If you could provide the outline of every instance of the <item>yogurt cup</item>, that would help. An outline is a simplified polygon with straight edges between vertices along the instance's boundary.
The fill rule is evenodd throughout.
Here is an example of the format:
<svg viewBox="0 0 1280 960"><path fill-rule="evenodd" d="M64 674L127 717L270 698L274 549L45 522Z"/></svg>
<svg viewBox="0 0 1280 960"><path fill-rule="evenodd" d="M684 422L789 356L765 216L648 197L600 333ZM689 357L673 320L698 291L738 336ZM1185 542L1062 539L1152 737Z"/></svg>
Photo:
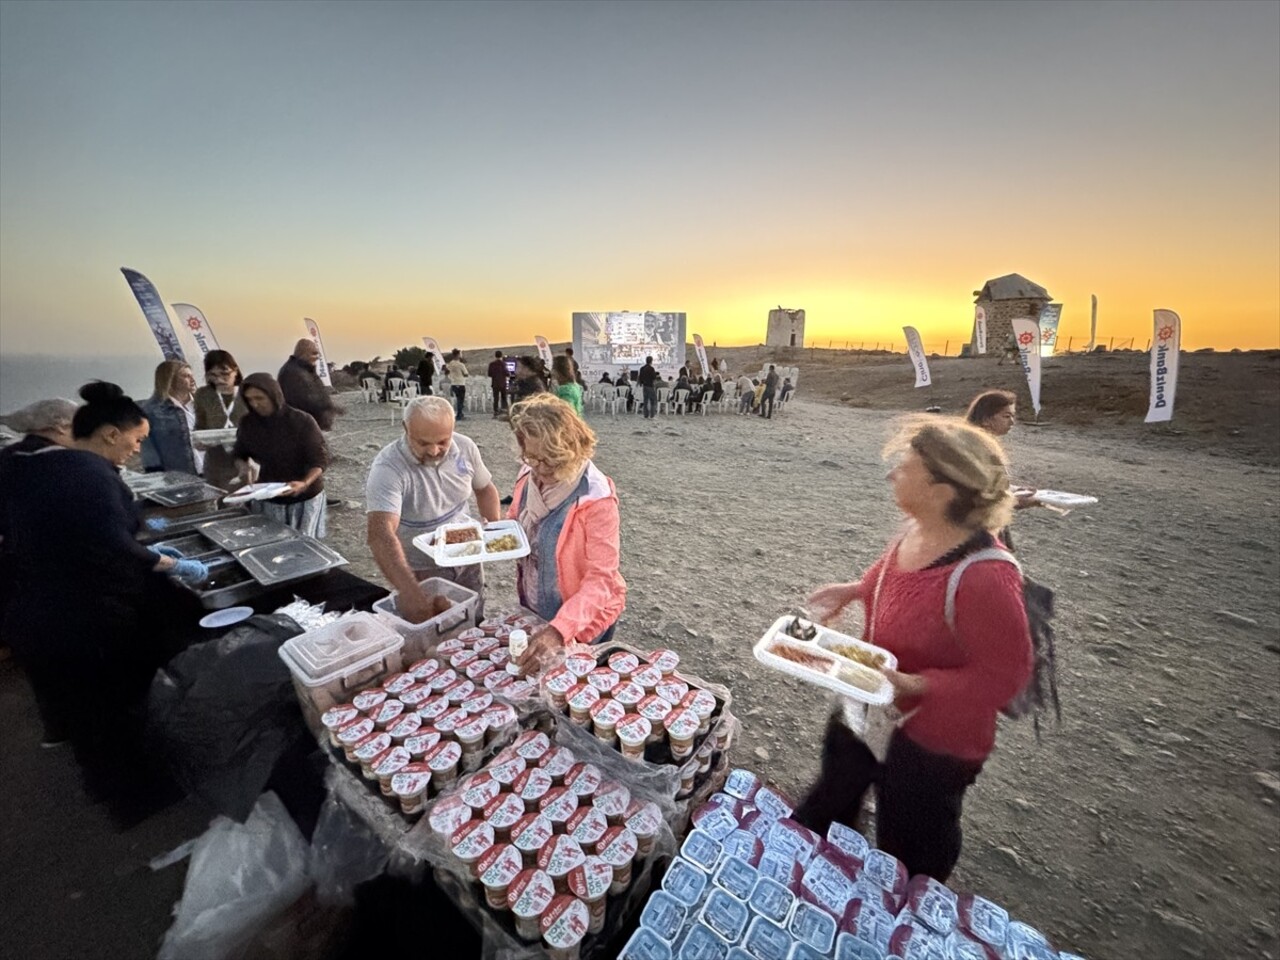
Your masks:
<svg viewBox="0 0 1280 960"><path fill-rule="evenodd" d="M382 687L392 697L398 697L403 692L418 684L418 680L411 673L403 672L391 676L384 680Z"/></svg>
<svg viewBox="0 0 1280 960"><path fill-rule="evenodd" d="M344 755L349 762L356 762L354 751L361 742L373 734L375 728L372 719L365 717L347 724L339 730L337 736L338 744L344 751Z"/></svg>
<svg viewBox="0 0 1280 960"><path fill-rule="evenodd" d="M538 813L527 813L510 828L511 842L521 854L527 867L536 865L537 855L542 848L554 835L553 827L547 818Z"/></svg>
<svg viewBox="0 0 1280 960"><path fill-rule="evenodd" d="M750 771L742 769L734 769L728 774L724 788L724 792L735 798L750 803L762 785L758 776Z"/></svg>
<svg viewBox="0 0 1280 960"><path fill-rule="evenodd" d="M488 728L487 743L492 744L509 733L518 724L518 717L514 707L505 703L493 703L480 713L485 720Z"/></svg>
<svg viewBox="0 0 1280 960"><path fill-rule="evenodd" d="M704 689L695 689L689 691L681 701L681 706L687 709L693 709L699 718L699 733L705 733L709 727L711 718L716 708L716 701L714 696L708 691Z"/></svg>
<svg viewBox="0 0 1280 960"><path fill-rule="evenodd" d="M563 786L552 787L543 798L539 805L539 812L550 821L556 833L565 833L567 820L575 813L579 806L579 797L568 788Z"/></svg>
<svg viewBox="0 0 1280 960"><path fill-rule="evenodd" d="M517 753L524 758L531 764L537 764L551 747L550 740L544 732L530 730L519 735L513 745Z"/></svg>
<svg viewBox="0 0 1280 960"><path fill-rule="evenodd" d="M592 805L604 814L612 826L621 825L631 799L630 790L626 785L614 780L604 780L597 789L592 800Z"/></svg>
<svg viewBox="0 0 1280 960"><path fill-rule="evenodd" d="M490 908L500 911L508 909L507 896L510 886L523 867L522 857L514 847L507 843L497 843L477 861L476 869L481 883L485 890L486 901Z"/></svg>
<svg viewBox="0 0 1280 960"><path fill-rule="evenodd" d="M506 649L499 647L488 654L489 659L496 669L503 670L511 661L511 655Z"/></svg>
<svg viewBox="0 0 1280 960"><path fill-rule="evenodd" d="M571 836L581 844L584 849L594 849L595 844L600 840L609 827L608 820L602 812L592 806L580 806L566 822L566 833Z"/></svg>
<svg viewBox="0 0 1280 960"><path fill-rule="evenodd" d="M459 678L457 672L451 668L443 668L427 680L427 684L433 692L439 693L455 683Z"/></svg>
<svg viewBox="0 0 1280 960"><path fill-rule="evenodd" d="M456 728L455 734L463 752L462 761L465 769L471 770L479 767L483 757L488 724L483 715L469 717Z"/></svg>
<svg viewBox="0 0 1280 960"><path fill-rule="evenodd" d="M391 777L392 793L398 798L402 812L407 815L419 815L428 796L431 778L431 772L425 763L411 762Z"/></svg>
<svg viewBox="0 0 1280 960"><path fill-rule="evenodd" d="M331 744L337 748L343 745L337 740L337 734L340 729L350 723L357 721L360 717L360 711L352 704L343 704L327 710L321 717L321 723L326 728Z"/></svg>
<svg viewBox="0 0 1280 960"><path fill-rule="evenodd" d="M420 727L417 733L407 738L403 744L409 751L413 761L423 760L428 752L440 742L442 735L433 727Z"/></svg>
<svg viewBox="0 0 1280 960"><path fill-rule="evenodd" d="M482 713L494 703L492 693L485 691L477 691L470 697L462 702L461 706L471 715L476 715Z"/></svg>
<svg viewBox="0 0 1280 960"><path fill-rule="evenodd" d="M680 794L688 794L693 790L699 771L699 763L698 758L694 757L684 763L679 769L680 779Z"/></svg>
<svg viewBox="0 0 1280 960"><path fill-rule="evenodd" d="M465 649L455 653L449 657L449 665L456 671L462 672L471 664L477 661L479 656L473 649Z"/></svg>
<svg viewBox="0 0 1280 960"><path fill-rule="evenodd" d="M484 636L490 637L494 637L498 635L500 629L505 625L501 621L486 619L479 624L479 629Z"/></svg>
<svg viewBox="0 0 1280 960"><path fill-rule="evenodd" d="M625 706L615 700L603 696L590 708L590 714L595 735L598 739L607 744L612 745L616 739L616 725L626 714Z"/></svg>
<svg viewBox="0 0 1280 960"><path fill-rule="evenodd" d="M601 698L600 690L585 682L580 682L570 692L567 697L571 720L580 726L587 726L591 721L590 710Z"/></svg>
<svg viewBox="0 0 1280 960"><path fill-rule="evenodd" d="M466 666L465 671L467 678L476 683L481 683L484 677L496 669L493 663L487 659L477 659Z"/></svg>
<svg viewBox="0 0 1280 960"><path fill-rule="evenodd" d="M500 795L502 788L489 772L483 770L478 773L468 776L459 783L460 793L465 803L473 809L475 817L481 816L490 803Z"/></svg>
<svg viewBox="0 0 1280 960"><path fill-rule="evenodd" d="M680 662L680 656L672 650L665 648L659 648L650 652L647 658L650 664L658 668L664 676L669 676L674 673Z"/></svg>
<svg viewBox="0 0 1280 960"><path fill-rule="evenodd" d="M613 880L609 891L614 894L621 894L630 886L632 875L632 866L638 851L638 842L633 832L627 826L612 826L597 843L595 850L596 854L613 869Z"/></svg>
<svg viewBox="0 0 1280 960"><path fill-rule="evenodd" d="M631 676L631 681L643 688L646 693L653 693L657 685L663 678L662 671L652 664L645 664Z"/></svg>
<svg viewBox="0 0 1280 960"><path fill-rule="evenodd" d="M633 799L627 809L624 822L636 837L638 848L638 855L642 858L647 857L653 849L663 822L661 812L656 803L649 801L640 801Z"/></svg>
<svg viewBox="0 0 1280 960"><path fill-rule="evenodd" d="M499 695L503 695L506 689L512 685L515 681L514 677L504 671L495 670L484 677L482 681L483 685L487 691Z"/></svg>
<svg viewBox="0 0 1280 960"><path fill-rule="evenodd" d="M387 728L387 732L395 743L402 744L410 737L418 733L423 723L422 717L414 711L403 714L398 718Z"/></svg>
<svg viewBox="0 0 1280 960"><path fill-rule="evenodd" d="M476 693L476 686L474 682L461 676L455 683L445 688L442 692L448 699L451 704L460 705Z"/></svg>
<svg viewBox="0 0 1280 960"><path fill-rule="evenodd" d="M522 628L531 633L547 625L547 622L541 618L530 614L526 614L515 621L515 623L510 626Z"/></svg>
<svg viewBox="0 0 1280 960"><path fill-rule="evenodd" d="M666 677L655 687L655 692L674 706L678 706L689 691L688 684L677 677Z"/></svg>
<svg viewBox="0 0 1280 960"><path fill-rule="evenodd" d="M697 762L697 769L699 775L707 772L710 768L715 751L717 749L715 740L708 737L698 749L694 757Z"/></svg>
<svg viewBox="0 0 1280 960"><path fill-rule="evenodd" d="M432 831L447 838L452 836L455 831L465 823L472 819L472 810L457 794L438 799L428 816L428 823Z"/></svg>
<svg viewBox="0 0 1280 960"><path fill-rule="evenodd" d="M607 695L620 683L620 675L609 667L598 667L587 674L586 681L599 690L603 695Z"/></svg>
<svg viewBox="0 0 1280 960"><path fill-rule="evenodd" d="M512 793L500 793L483 810L484 819L493 826L497 840L509 843L511 829L526 813L524 803Z"/></svg>
<svg viewBox="0 0 1280 960"><path fill-rule="evenodd" d="M578 678L565 667L561 665L551 669L543 676L541 684L543 690L552 706L559 710L564 710L567 706L567 694L578 684Z"/></svg>
<svg viewBox="0 0 1280 960"><path fill-rule="evenodd" d="M583 902L588 908L590 917L587 933L600 933L605 924L607 903L607 898L613 879L613 868L598 856L586 856L582 864L572 869L566 879L569 892Z"/></svg>
<svg viewBox="0 0 1280 960"><path fill-rule="evenodd" d="M549 960L578 960L582 941L590 927L590 910L584 902L570 894L556 897L544 912L540 920L540 928Z"/></svg>
<svg viewBox="0 0 1280 960"><path fill-rule="evenodd" d="M419 683L399 695L399 698L408 710L415 710L434 695L427 684Z"/></svg>
<svg viewBox="0 0 1280 960"><path fill-rule="evenodd" d="M511 789L514 793L513 784L516 779L527 767L527 761L513 751L509 753L505 750L491 760L487 768L491 776L506 789Z"/></svg>
<svg viewBox="0 0 1280 960"><path fill-rule="evenodd" d="M597 662L594 654L588 651L578 650L568 654L565 659L564 665L567 670L581 681L585 679L590 672L596 668Z"/></svg>
<svg viewBox="0 0 1280 960"><path fill-rule="evenodd" d="M511 784L511 792L520 797L528 811L536 811L544 797L553 785L551 775L545 770L538 767L529 767L515 777Z"/></svg>
<svg viewBox="0 0 1280 960"><path fill-rule="evenodd" d="M612 698L623 705L629 712L633 712L638 705L647 695L643 687L632 680L624 680L615 687L612 693Z"/></svg>
<svg viewBox="0 0 1280 960"><path fill-rule="evenodd" d="M608 657L608 666L617 673L621 679L629 679L634 672L640 668L640 660L634 653L619 650Z"/></svg>
<svg viewBox="0 0 1280 960"><path fill-rule="evenodd" d="M690 756L693 752L694 740L697 735L699 723L696 713L689 709L682 708L671 711L663 722L673 759L680 761Z"/></svg>
<svg viewBox="0 0 1280 960"><path fill-rule="evenodd" d="M665 731L662 725L668 714L672 712L672 705L667 701L655 694L646 697L638 706L637 710L639 714L649 720L653 726L653 731L649 738L651 742L657 742L661 740Z"/></svg>
<svg viewBox="0 0 1280 960"><path fill-rule="evenodd" d="M462 750L460 745L452 741L442 741L424 755L423 759L431 769L433 778L433 788L440 790L450 785L456 780L458 764L461 758Z"/></svg>
<svg viewBox="0 0 1280 960"><path fill-rule="evenodd" d="M603 780L603 776L599 768L594 764L586 762L578 762L571 767L564 777L564 785L573 793L588 804Z"/></svg>
<svg viewBox="0 0 1280 960"><path fill-rule="evenodd" d="M447 659L458 653L468 649L473 638L464 635L473 632L469 630L461 632L457 637L444 640L436 647L435 653L440 657ZM480 636L484 635L479 631L475 631Z"/></svg>
<svg viewBox="0 0 1280 960"><path fill-rule="evenodd" d="M570 871L585 862L585 854L578 842L568 835L561 834L552 837L539 849L536 860L537 866L551 878L558 893L568 892L567 879Z"/></svg>
<svg viewBox="0 0 1280 960"><path fill-rule="evenodd" d="M534 868L522 870L511 882L507 894L507 905L513 916L517 935L525 941L533 942L541 938L540 922L543 914L550 905L555 895L554 883L544 871Z"/></svg>
<svg viewBox="0 0 1280 960"><path fill-rule="evenodd" d="M394 796L392 789L392 777L406 767L411 761L409 751L402 746L394 746L381 755L372 766L372 771L377 778L381 794L388 797Z"/></svg>
<svg viewBox="0 0 1280 960"><path fill-rule="evenodd" d="M446 738L455 739L457 727L469 719L468 713L459 706L450 704L450 709L434 720L434 724L437 730Z"/></svg>
<svg viewBox="0 0 1280 960"><path fill-rule="evenodd" d="M399 699L388 698L370 712L369 716L373 719L376 727L384 730L404 712L405 706Z"/></svg>
<svg viewBox="0 0 1280 960"><path fill-rule="evenodd" d="M501 643L496 637L484 637L475 641L473 649L476 654L482 657L489 657L493 652L501 647Z"/></svg>
<svg viewBox="0 0 1280 960"><path fill-rule="evenodd" d="M381 688L371 688L358 694L353 698L352 703L360 712L367 713L375 708L389 698L387 692Z"/></svg>
<svg viewBox="0 0 1280 960"><path fill-rule="evenodd" d="M647 718L637 714L628 714L618 724L616 729L623 757L633 760L643 760L646 745L652 733L652 724Z"/></svg>
<svg viewBox="0 0 1280 960"><path fill-rule="evenodd" d="M495 845L494 828L483 820L469 820L456 830L450 837L450 845L454 856L475 874L479 859Z"/></svg>
<svg viewBox="0 0 1280 960"><path fill-rule="evenodd" d="M551 776L554 783L558 784L562 783L565 776L577 761L571 750L562 746L553 746L543 756L539 762L539 766Z"/></svg>
<svg viewBox="0 0 1280 960"><path fill-rule="evenodd" d="M441 665L439 660L434 658L424 658L410 665L407 671L421 682L433 675L441 669Z"/></svg>
<svg viewBox="0 0 1280 960"><path fill-rule="evenodd" d="M371 769L374 761L383 753L391 748L392 742L390 735L384 732L378 732L368 737L357 746L354 752L354 758L361 766L362 775L367 779L376 779Z"/></svg>
<svg viewBox="0 0 1280 960"><path fill-rule="evenodd" d="M427 723L432 724L452 708L446 697L436 695L422 703L417 709L419 716Z"/></svg>
<svg viewBox="0 0 1280 960"><path fill-rule="evenodd" d="M538 681L530 676L522 679L515 679L508 684L503 684L495 688L494 692L513 701L521 701L534 698L538 695Z"/></svg>

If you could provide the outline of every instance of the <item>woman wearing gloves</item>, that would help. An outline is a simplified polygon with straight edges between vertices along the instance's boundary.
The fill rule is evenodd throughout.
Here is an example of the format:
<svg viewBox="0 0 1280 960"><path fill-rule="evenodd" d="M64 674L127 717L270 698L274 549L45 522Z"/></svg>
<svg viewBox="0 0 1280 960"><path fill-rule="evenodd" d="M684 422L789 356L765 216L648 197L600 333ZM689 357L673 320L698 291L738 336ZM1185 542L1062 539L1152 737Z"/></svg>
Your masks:
<svg viewBox="0 0 1280 960"><path fill-rule="evenodd" d="M568 403L549 394L541 394L512 406L510 419L524 465L518 475L508 516L519 521L531 544L531 553L517 562L517 588L521 603L549 622L547 627L535 633L518 665L527 673L569 641L586 644L606 642L625 606L626 585L620 573L620 520L614 483L591 462L597 438Z"/></svg>
<svg viewBox="0 0 1280 960"><path fill-rule="evenodd" d="M170 574L196 583L208 576L202 563L156 555L135 540L141 524L131 494L117 470L138 451L150 428L142 409L113 384L93 382L80 389L84 403L72 417L73 448L53 445L15 456L9 476L5 509L6 549L13 560L14 592L5 614L3 632L33 686L50 741L71 740L91 794L112 795L137 784L135 757L139 752L140 717L136 715L156 666L168 658L158 643L165 617L193 603L159 574Z"/></svg>
<svg viewBox="0 0 1280 960"><path fill-rule="evenodd" d="M825 585L808 599L815 617L826 622L855 600L864 603L867 640L895 654L899 669L884 671L895 691L895 711L879 719L890 733L886 751L871 732L878 724L865 724L838 708L829 722L824 743L821 774L794 818L824 836L832 820L854 826L867 787L877 784L877 845L903 862L911 875L923 873L945 882L960 855L960 804L994 746L997 713L1021 691L1031 675L1032 653L1019 569L992 533L1007 524L1013 506L1003 454L993 438L957 419L931 419L905 428L886 450L896 461L889 475L895 501L908 520L902 532L858 582Z"/></svg>

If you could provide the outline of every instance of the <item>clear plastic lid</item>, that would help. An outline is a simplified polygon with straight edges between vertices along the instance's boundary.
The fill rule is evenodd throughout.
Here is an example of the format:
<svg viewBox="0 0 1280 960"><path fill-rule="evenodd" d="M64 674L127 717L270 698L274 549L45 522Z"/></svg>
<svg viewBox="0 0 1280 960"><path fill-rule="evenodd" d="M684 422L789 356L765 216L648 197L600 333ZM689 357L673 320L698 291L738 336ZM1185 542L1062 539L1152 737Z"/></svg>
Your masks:
<svg viewBox="0 0 1280 960"><path fill-rule="evenodd" d="M298 680L306 686L320 686L402 648L405 639L372 614L360 612L295 637L282 644L278 653Z"/></svg>

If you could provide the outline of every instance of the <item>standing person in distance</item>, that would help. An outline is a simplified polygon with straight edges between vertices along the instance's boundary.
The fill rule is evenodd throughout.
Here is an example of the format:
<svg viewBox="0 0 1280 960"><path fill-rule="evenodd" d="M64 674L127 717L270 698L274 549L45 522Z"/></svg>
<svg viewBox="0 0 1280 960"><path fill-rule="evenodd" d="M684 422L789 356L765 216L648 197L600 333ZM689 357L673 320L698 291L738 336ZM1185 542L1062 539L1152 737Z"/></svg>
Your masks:
<svg viewBox="0 0 1280 960"><path fill-rule="evenodd" d="M433 394L432 386L435 378L435 361L434 352L426 351L417 366L420 395L429 396Z"/></svg>
<svg viewBox="0 0 1280 960"><path fill-rule="evenodd" d="M572 365L572 358L566 355L558 355L553 358L552 373L555 383L554 394L567 403L581 416L583 411L582 388L575 375Z"/></svg>
<svg viewBox="0 0 1280 960"><path fill-rule="evenodd" d="M204 356L206 385L197 389L194 396L196 430L237 428L248 409L238 392L244 378L233 356L225 350L211 350ZM238 473L234 457L229 449L219 444L206 449L203 475L208 482L223 489L232 489L231 485Z"/></svg>
<svg viewBox="0 0 1280 960"><path fill-rule="evenodd" d="M772 418L779 378L774 365L770 363L764 385L765 389L761 395L759 415L768 419Z"/></svg>
<svg viewBox="0 0 1280 960"><path fill-rule="evenodd" d="M241 393L249 411L239 424L233 452L240 480L247 482L251 457L260 465L258 481L284 483L289 486L282 495L266 501L251 501L250 509L283 523L307 535L323 539L326 534L326 502L323 476L329 460L323 434L312 416L287 404L280 386L268 373L254 373L244 379Z"/></svg>
<svg viewBox="0 0 1280 960"><path fill-rule="evenodd" d="M571 366L574 381L581 386L585 386L578 361L576 359L573 347L570 345L565 348L564 354L569 360Z"/></svg>
<svg viewBox="0 0 1280 960"><path fill-rule="evenodd" d="M286 404L295 410L309 414L323 432L331 429L337 416L344 412L334 399L317 372L316 365L320 358L319 346L309 338L302 338L296 344L293 353L280 369L276 378Z"/></svg>
<svg viewBox="0 0 1280 960"><path fill-rule="evenodd" d="M966 421L983 430L998 440L1003 440L1011 431L1016 423L1016 394L1001 390L990 390L977 395L970 404L965 415ZM1015 510L1040 506L1033 489L1014 487ZM1009 548L1013 549L1011 540L1006 539L1007 531L1002 534L1002 539Z"/></svg>
<svg viewBox="0 0 1280 960"><path fill-rule="evenodd" d="M643 397L643 413L644 419L650 419L656 416L657 404L657 386L659 375L654 365L652 356L647 356L644 364L636 376L636 381L642 389Z"/></svg>
<svg viewBox="0 0 1280 960"><path fill-rule="evenodd" d="M150 425L150 431L142 445L142 463L146 472L172 471L199 475L203 470L204 453L193 446L191 432L196 426L196 411L194 400L196 381L189 365L182 361L166 360L157 365L154 376L154 389L152 395L140 404Z"/></svg>
<svg viewBox="0 0 1280 960"><path fill-rule="evenodd" d="M867 641L896 655L898 668L883 671L894 689L896 713L882 713L880 728L892 731L886 749L848 702L834 711L826 729L820 775L794 817L824 836L832 820L855 827L864 794L873 783L877 785L877 841L880 848L900 859L911 874L926 874L945 883L961 852L961 803L995 744L997 714L1023 690L1032 674L1032 649L1019 569L993 534L1007 523L1012 507L1005 460L997 442L956 417L910 422L885 449L894 464L888 476L895 501L907 520L902 532L858 581L825 585L809 597L815 618L827 623L855 600L864 603ZM951 595L952 577L963 573Z"/></svg>
<svg viewBox="0 0 1280 960"><path fill-rule="evenodd" d="M487 371L491 384L493 411L493 418L498 419L508 407L508 381L509 377L503 351L495 351L494 359L490 361Z"/></svg>
<svg viewBox="0 0 1280 960"><path fill-rule="evenodd" d="M469 375L469 371L461 356L459 348L454 348L451 352L449 361L445 364L455 402L455 418L460 421L466 418L464 414L466 391L466 379Z"/></svg>

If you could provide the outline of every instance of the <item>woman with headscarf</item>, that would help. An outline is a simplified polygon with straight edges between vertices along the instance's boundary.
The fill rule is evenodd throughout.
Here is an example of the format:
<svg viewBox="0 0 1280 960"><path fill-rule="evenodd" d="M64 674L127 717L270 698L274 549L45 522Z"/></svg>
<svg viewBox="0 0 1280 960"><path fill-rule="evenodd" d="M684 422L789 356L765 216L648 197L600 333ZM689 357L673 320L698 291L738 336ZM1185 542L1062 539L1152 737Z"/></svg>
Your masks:
<svg viewBox="0 0 1280 960"><path fill-rule="evenodd" d="M323 538L326 532L326 505L323 476L328 463L328 454L321 430L312 416L287 405L279 385L268 373L254 373L244 379L241 392L249 412L240 422L233 452L241 479L248 477L250 457L259 464L258 482L283 482L289 486L283 494L270 500L251 502L251 509L284 523L307 535Z"/></svg>
<svg viewBox="0 0 1280 960"><path fill-rule="evenodd" d="M626 584L620 573L620 522L615 484L592 463L596 440L594 433L566 402L548 394L541 394L513 406L510 420L524 465L518 474L508 517L519 521L530 543L531 553L517 562L517 589L521 604L548 621L548 626L534 634L519 665L523 671L531 670L567 643L595 644L608 641L625 606Z"/></svg>
<svg viewBox="0 0 1280 960"><path fill-rule="evenodd" d="M150 432L142 446L142 463L147 472L173 471L199 475L203 471L204 452L193 447L191 432L196 426L196 410L194 400L196 381L189 365L181 361L165 360L155 369L153 394L140 405L150 425Z"/></svg>
<svg viewBox="0 0 1280 960"><path fill-rule="evenodd" d="M823 586L808 599L815 618L828 623L853 601L864 603L866 640L896 655L898 668L884 671L895 692L895 712L873 706L871 717L849 705L835 710L826 730L820 776L794 817L823 836L833 820L854 827L866 790L876 784L877 846L901 860L911 875L926 874L945 883L961 852L961 802L994 746L997 716L1025 687L1032 674L1032 651L1019 567L993 534L1005 525L1013 507L1003 452L991 437L956 418L932 419L908 424L885 450L895 463L888 476L896 503L907 519L902 532L859 580ZM888 733L887 745L874 733Z"/></svg>
<svg viewBox="0 0 1280 960"><path fill-rule="evenodd" d="M238 392L244 378L233 356L225 350L211 350L204 357L206 385L194 391L195 430L236 428L248 409ZM209 483L230 490L237 472L234 458L227 447L216 445L205 450L204 477Z"/></svg>
<svg viewBox="0 0 1280 960"><path fill-rule="evenodd" d="M161 573L197 583L209 575L205 565L147 549L135 539L142 523L132 495L120 477L119 468L138 452L150 429L143 410L114 384L93 382L80 389L85 402L72 417L72 448L55 444L14 456L3 504L6 548L13 560L14 590L4 617L3 632L30 681L45 724L47 745L70 738L91 792L106 795L129 787L141 718L137 713L155 668L168 658L161 642L165 624L176 612L190 612L196 605L194 598L178 592Z"/></svg>

